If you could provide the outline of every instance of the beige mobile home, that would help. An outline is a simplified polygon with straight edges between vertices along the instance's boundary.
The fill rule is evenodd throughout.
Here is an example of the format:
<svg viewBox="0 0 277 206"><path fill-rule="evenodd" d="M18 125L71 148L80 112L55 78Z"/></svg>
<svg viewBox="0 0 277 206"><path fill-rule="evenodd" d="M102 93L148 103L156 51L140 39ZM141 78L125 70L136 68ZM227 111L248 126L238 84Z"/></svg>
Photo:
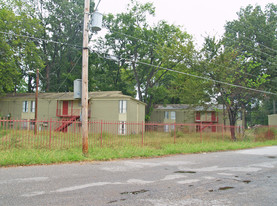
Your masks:
<svg viewBox="0 0 277 206"><path fill-rule="evenodd" d="M166 106L162 105L155 105L152 113L150 119L151 122L156 122L165 124L163 130L167 132L171 130L174 122L175 123L188 124L195 125L195 127L190 127L190 130L196 130L196 131L200 129L199 124L202 124L202 130L204 129L207 131L216 132L218 129L217 125L229 125L228 116L224 110L223 105L212 105L196 106L184 104L167 104ZM242 120L238 119L238 126L242 124Z"/></svg>
<svg viewBox="0 0 277 206"><path fill-rule="evenodd" d="M123 94L119 91L108 91L106 92L89 92L89 121L100 120L115 122L119 122L122 124L120 133L125 133L125 122L143 122L145 118L145 104L132 97ZM38 121L53 120L63 120L68 122L56 129L57 131L64 130L73 121L80 120L81 110L81 99L74 99L74 95L72 91L67 93L39 93L38 100ZM13 119L32 120L35 118L35 93L28 93L26 94L9 94L0 98L0 116Z"/></svg>
<svg viewBox="0 0 277 206"><path fill-rule="evenodd" d="M273 115L268 115L268 125L271 126L277 126L277 114L271 114Z"/></svg>

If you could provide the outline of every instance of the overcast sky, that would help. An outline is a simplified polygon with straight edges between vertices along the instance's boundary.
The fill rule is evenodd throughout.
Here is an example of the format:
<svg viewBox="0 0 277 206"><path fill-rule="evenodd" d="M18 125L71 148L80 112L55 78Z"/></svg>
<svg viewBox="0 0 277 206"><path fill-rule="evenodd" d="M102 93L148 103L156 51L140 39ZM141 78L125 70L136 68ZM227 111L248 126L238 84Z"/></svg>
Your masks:
<svg viewBox="0 0 277 206"><path fill-rule="evenodd" d="M269 3L273 3L277 0L208 0L137 0L142 3L152 2L156 8L156 15L154 21L165 20L169 23L182 26L188 33L192 35L197 43L201 45L203 42L203 36L212 35L221 36L224 31L224 26L227 21L231 21L237 18L237 14L241 7L245 7L250 4L255 6L256 5L260 5L264 10L265 5ZM108 13L112 13L114 14L126 11L127 5L131 0L101 0L98 8L99 12L106 14ZM95 0L96 5L100 0Z"/></svg>

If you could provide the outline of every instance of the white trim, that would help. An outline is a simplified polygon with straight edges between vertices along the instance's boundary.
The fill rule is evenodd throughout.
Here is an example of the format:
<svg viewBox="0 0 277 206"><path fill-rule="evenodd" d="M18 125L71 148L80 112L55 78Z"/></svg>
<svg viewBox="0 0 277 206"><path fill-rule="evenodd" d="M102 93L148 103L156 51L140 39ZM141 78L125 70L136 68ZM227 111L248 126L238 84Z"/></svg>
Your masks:
<svg viewBox="0 0 277 206"><path fill-rule="evenodd" d="M127 130L126 126L126 122L125 121L121 121L119 125L119 134L124 135L125 135Z"/></svg>
<svg viewBox="0 0 277 206"><path fill-rule="evenodd" d="M127 113L127 101L125 100L119 100L119 113L122 114Z"/></svg>
<svg viewBox="0 0 277 206"><path fill-rule="evenodd" d="M35 101L31 101L31 112L34 113L35 111Z"/></svg>
<svg viewBox="0 0 277 206"><path fill-rule="evenodd" d="M23 108L22 112L27 113L28 111L28 101L23 101L23 105L22 103Z"/></svg>

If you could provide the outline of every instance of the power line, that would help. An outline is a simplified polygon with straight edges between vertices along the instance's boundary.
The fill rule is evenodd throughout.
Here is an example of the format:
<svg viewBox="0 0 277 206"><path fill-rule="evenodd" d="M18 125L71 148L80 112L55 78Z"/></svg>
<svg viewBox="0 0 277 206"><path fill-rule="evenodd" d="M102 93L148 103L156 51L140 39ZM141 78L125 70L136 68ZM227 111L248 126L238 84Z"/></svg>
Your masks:
<svg viewBox="0 0 277 206"><path fill-rule="evenodd" d="M63 45L65 45L77 48L82 48L81 46L70 44L56 41L47 39L40 38L28 36L27 35L17 34L9 32L6 32L0 31L0 33L13 36L17 36L26 38L30 39L34 39L34 40L47 42Z"/></svg>
<svg viewBox="0 0 277 206"><path fill-rule="evenodd" d="M147 41L140 38L135 37L130 35L128 35L124 33L116 31L114 31L110 33L117 33L125 36L131 38L142 41L143 42L154 45L155 46L156 44L152 42ZM275 56L273 56L265 52L259 51L257 52L260 52L268 56L275 58ZM277 50L275 50L262 44L258 44L263 46L264 46L264 47L276 52L277 52ZM236 40L235 38L227 37L225 37L229 39ZM254 42L252 42L254 41L249 38L245 37L243 37L249 39L252 43L256 43ZM241 45L242 45L249 48L250 47L241 43ZM169 48L166 49L174 51L173 49ZM256 50L255 47L254 49ZM230 30L232 30L231 28Z"/></svg>
<svg viewBox="0 0 277 206"><path fill-rule="evenodd" d="M142 39L135 37L126 34L121 32L114 31L110 33L117 33L125 36L131 38L142 41L142 42L150 44L155 46L156 44L152 42L146 41ZM273 56L265 52L261 51L257 51L255 47L254 49L256 52L260 52L264 54L273 58L275 58L275 56ZM264 46L264 47L272 50L273 51L277 52L277 50L275 50L266 46L262 44L258 44L263 46ZM244 72L244 74L246 74L250 76L254 76L254 75ZM255 43L250 38L244 37L248 39L253 43ZM226 37L226 38L234 40L237 40L234 38ZM166 49L176 52L173 49L169 48ZM241 43L241 45L245 46L246 47L250 48L250 47ZM258 59L262 61L264 61L261 58L257 57L256 58ZM274 63L272 64L277 66L277 65L273 62ZM231 28L230 30L232 30ZM114 36L113 38L115 38Z"/></svg>
<svg viewBox="0 0 277 206"><path fill-rule="evenodd" d="M150 44L154 46L156 46L158 45L152 42L147 41L140 38L139 38L129 35L126 34L121 32L114 31L110 33L117 33L130 38L141 41L147 44ZM243 71L239 71L240 73L255 77L257 76ZM225 68L224 65L221 65L213 63L213 64L223 68ZM170 48L166 48L166 49L176 52L176 51ZM272 82L277 82L277 80L268 80ZM113 37L111 38L118 39L114 37ZM259 59L261 60L260 57Z"/></svg>
<svg viewBox="0 0 277 206"><path fill-rule="evenodd" d="M82 56L81 54L80 56L72 68L68 74L69 74L73 73L72 72L75 68L77 64ZM66 81L68 79L68 75L66 77L59 87L57 91L61 90L60 89Z"/></svg>
<svg viewBox="0 0 277 206"><path fill-rule="evenodd" d="M155 47L160 45L156 44L158 43L154 43L149 41L144 40L140 38L135 37L121 32L115 31L114 31L110 33L115 33L120 34L127 37L137 40L141 41L147 44L150 44ZM172 51L172 52L176 52L176 50L172 49L167 47L166 49ZM119 38L113 37L111 38L117 39ZM165 48L165 45L163 45L162 48Z"/></svg>
<svg viewBox="0 0 277 206"><path fill-rule="evenodd" d="M162 69L170 71L179 73L198 78L204 79L206 80L224 84L227 85L237 87L254 91L259 92L275 95L276 95L275 93L259 90L258 90L251 88L245 87L238 85L236 85L212 79L207 77L203 77L191 74L178 71L175 70L162 67L158 67L154 65L149 64L142 62L137 61L136 63L143 64L150 66L153 66ZM72 44L64 43L56 41L45 39L23 35L12 33L11 33L0 31L0 33L6 34L9 35L18 36L26 38L49 42L57 44L66 45L71 46L77 48L83 48L80 46L74 45ZM126 36L149 43L151 43L153 46L154 43L149 42L132 36L122 33L120 33ZM132 62L134 61L130 60L129 60L125 58L125 60ZM172 49L168 48L169 49L173 51ZM100 3L101 0L98 2ZM116 32L119 33L121 32ZM61 85L59 88L60 89ZM245 74L247 74L246 72ZM79 59L78 60L79 62ZM74 70L74 67L73 68Z"/></svg>
<svg viewBox="0 0 277 206"><path fill-rule="evenodd" d="M259 52L266 55L267 56L274 58L276 57L274 56L273 56L267 53L262 51L258 51L255 47L251 47L247 45L241 43L241 45L245 46L245 47L253 49L257 52ZM225 38L233 40L237 40L234 38L232 38L225 36ZM257 58L261 59L258 57L257 57ZM262 45L261 43L260 45Z"/></svg>
<svg viewBox="0 0 277 206"><path fill-rule="evenodd" d="M204 77L179 71L155 65L139 61L134 61L129 59L123 58L121 58L128 62L133 63L140 64L148 66L155 67L159 69L161 69L173 72L185 75L209 81L226 85L243 89L252 91L266 94L275 95L277 96L277 94L275 93L270 92L256 89L251 88L239 85L237 85L221 81L212 79L208 77ZM106 53L102 53L98 51L94 50L90 50L96 53L101 54L108 55L112 57L115 57L115 59L105 57L105 56L103 58L115 61L119 61L122 59L118 57L117 56L108 54Z"/></svg>
<svg viewBox="0 0 277 206"><path fill-rule="evenodd" d="M99 5L101 1L102 0L99 0L99 1L95 9L96 12L97 10Z"/></svg>
<svg viewBox="0 0 277 206"><path fill-rule="evenodd" d="M275 52L277 52L277 50L274 49L264 45L265 44L258 44L266 48ZM236 34L240 32L241 31L236 31L230 28L227 28L227 30L230 30L236 33ZM244 35L243 37L242 35L242 37L251 41L252 43L253 41L253 40L249 38ZM260 32L261 35L267 37L267 38L269 37L265 35L261 33Z"/></svg>

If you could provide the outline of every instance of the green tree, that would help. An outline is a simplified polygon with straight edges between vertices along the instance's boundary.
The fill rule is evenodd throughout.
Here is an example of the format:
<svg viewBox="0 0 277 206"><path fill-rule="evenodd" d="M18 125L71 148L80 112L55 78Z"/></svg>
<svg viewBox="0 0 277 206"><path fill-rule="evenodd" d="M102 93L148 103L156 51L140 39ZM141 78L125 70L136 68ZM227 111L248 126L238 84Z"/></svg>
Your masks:
<svg viewBox="0 0 277 206"><path fill-rule="evenodd" d="M225 47L222 41L217 41L213 38L206 38L206 42L203 51L205 57L203 63L203 74L211 79L216 81L210 81L213 83L212 87L209 91L212 98L216 99L218 103L221 103L226 106L227 111L231 128L231 135L234 141L236 139L234 127L238 118L238 112L242 112L258 98L259 98L261 94L255 90L262 89L267 80L268 75L265 74L246 76L246 73L254 73L261 64L255 62L253 57L246 55L240 55L239 52L229 47Z"/></svg>
<svg viewBox="0 0 277 206"><path fill-rule="evenodd" d="M40 57L38 46L30 37L36 37L40 32L41 28L38 20L31 15L33 11L28 5L16 0L1 0L0 3L0 64L0 94L13 91L19 91L23 89L24 82L22 79L28 78L28 91L32 91L32 81L34 80L34 76L30 75L27 71L34 71L43 67L43 63Z"/></svg>
<svg viewBox="0 0 277 206"><path fill-rule="evenodd" d="M254 7L250 5L245 8L242 8L238 13L238 19L228 22L225 27L224 42L225 46L235 49L239 55L243 55L246 58L250 58L258 65L250 72L246 72L246 78L251 78L257 76L261 76L265 74L270 75L267 77L268 81L264 85L263 89L276 93L277 89L276 85L277 79L277 41L276 37L277 23L277 5L272 3L267 5L264 12L259 5ZM261 95L253 105L261 105L258 107L254 107L249 106L247 109L248 118L247 116L248 121L256 124L263 124L266 122L262 119L267 119L267 114L271 111L263 107L262 111L264 111L263 116L255 120L250 118L256 116L250 113L268 104L266 102L271 102L276 99L276 95ZM260 101L266 101L261 104Z"/></svg>
<svg viewBox="0 0 277 206"><path fill-rule="evenodd" d="M59 0L28 0L29 4L34 7L36 16L40 19L42 26L44 29L40 37L45 40L40 42L42 54L42 57L45 63L45 68L42 73L44 77L42 80L44 90L49 91L73 91L73 83L74 79L81 78L81 65L82 45L83 23L84 0L78 0L63 1Z"/></svg>
<svg viewBox="0 0 277 206"><path fill-rule="evenodd" d="M126 12L115 15L109 14L104 19L104 24L108 32L104 39L98 40L98 49L107 54L111 54L115 56L117 63L117 71L121 72L121 78L129 82L125 83L132 91L136 91L139 99L147 104L146 115L149 115L153 104L168 101L168 88L169 84L175 77L170 71L163 68L174 69L180 64L184 66L189 64L190 60L195 52L191 36L177 26L168 24L163 20L152 26L148 24L147 15L154 15L155 9L151 3L141 4L136 1L132 0ZM162 101L161 97L165 97Z"/></svg>
<svg viewBox="0 0 277 206"><path fill-rule="evenodd" d="M129 71L125 71L126 66L123 61L117 61L114 56L106 55L102 56L96 53L91 53L89 59L90 64L89 73L89 91L122 91L124 94L134 96L136 95L133 88L134 82L126 77L130 76L125 73Z"/></svg>

